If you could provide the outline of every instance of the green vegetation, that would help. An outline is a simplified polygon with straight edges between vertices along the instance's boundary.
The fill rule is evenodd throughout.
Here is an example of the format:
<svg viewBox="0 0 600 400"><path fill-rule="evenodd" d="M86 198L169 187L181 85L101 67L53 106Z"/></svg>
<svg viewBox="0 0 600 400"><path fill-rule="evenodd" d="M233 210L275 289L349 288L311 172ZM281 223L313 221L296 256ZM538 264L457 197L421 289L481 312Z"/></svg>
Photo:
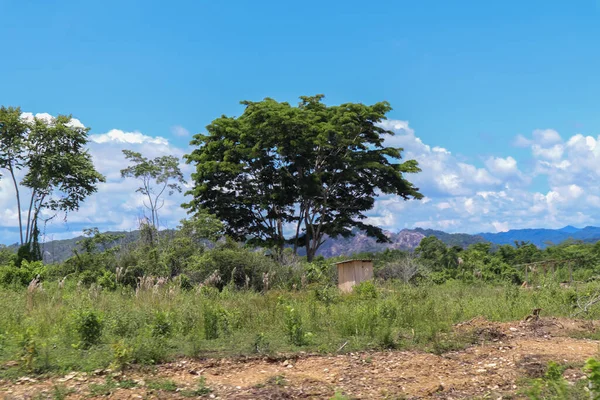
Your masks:
<svg viewBox="0 0 600 400"><path fill-rule="evenodd" d="M294 254L303 246L310 262L327 237L352 236L352 228L358 228L382 242L388 241L381 228L363 223L365 212L373 207L376 193L393 194L405 199L422 199L422 194L405 178L405 174L420 172L416 160L400 161L402 149L386 147L384 141L392 132L380 127L391 107L386 101L370 105L351 103L331 107L322 103L323 95L302 96L297 108L268 98L259 102L244 101L245 111L239 118L221 117L213 121L207 128L208 134L197 134L190 144L197 147L185 159L197 168L191 176L194 186L189 192L193 199L186 205L192 213L204 208L224 222L226 234L235 239L273 248L280 255L286 244L291 244ZM287 224L293 225L293 234L288 235L285 228Z"/></svg>
<svg viewBox="0 0 600 400"><path fill-rule="evenodd" d="M121 171L122 177L129 178L134 178L141 181L141 186L135 191L142 194L145 198L144 206L151 212L150 222L151 226L157 229L159 228L159 221L158 212L164 205L163 194L172 195L175 191L180 192L182 191L181 185L185 183L183 175L179 167L179 159L174 156L164 156L149 160L140 153L128 150L123 150L125 158L133 164Z"/></svg>
<svg viewBox="0 0 600 400"><path fill-rule="evenodd" d="M390 250L326 259L316 254L327 238L348 238L359 231L382 242L389 240L379 228L362 223L379 192L407 199L423 197L404 175L420 171L415 160L400 161L402 149L384 147L386 132L379 124L391 108L385 101L369 106L360 104L324 105L319 96L303 97L298 107L274 101L244 102L245 112L238 118L218 117L208 128L208 135L195 135L192 145L197 147L185 159L195 166L188 217L175 230L158 231L163 195L182 190L183 176L175 156L150 159L131 151L123 152L132 165L122 171L122 176L139 179L151 218L142 219L138 234L125 236L87 228L67 260L43 264L37 242L39 217L75 210L104 178L97 173L85 148L88 129L76 126L70 117L61 116L51 121L24 120L18 108L0 108L0 167L12 176L20 208L20 186L31 190L28 213L19 211L21 246L16 253L0 247L0 378L105 368L122 371L134 364L150 365L185 356L286 353L300 351L335 353L374 349L418 349L439 354L468 346L482 339L474 332L453 330L454 324L480 316L496 321L519 320L537 308L549 316L600 317L600 245L570 241L541 250L527 242L496 246L467 237L452 236L453 246L429 234L413 252ZM349 256L374 259L375 280L360 283L347 295L337 289L336 261ZM528 382L527 395L533 398L577 398L580 388L567 385L562 377L563 367L552 363L544 377ZM93 395L104 395L136 383L109 378L90 388ZM592 359L585 365L590 393L600 391L600 365ZM157 391L179 391L173 381L148 381L147 388ZM204 396L212 392L202 377L195 389L184 389L183 396ZM268 384L286 385L285 377L276 375ZM65 388L54 387L56 399L68 395ZM24 178L17 183L15 171L22 169ZM303 247L307 257L298 256Z"/></svg>
<svg viewBox="0 0 600 400"><path fill-rule="evenodd" d="M94 167L91 156L85 147L88 141L87 134L90 129L73 122L71 116L61 115L50 120L41 118L23 119L20 108L1 106L0 111L0 168L10 176L15 190L15 195L18 211L20 242L17 265L24 259L28 261L40 260L41 256L38 245L40 220L44 223L52 219L60 212L66 213L78 210L81 203L90 195L97 191L97 184L106 180ZM22 198L25 193L29 195L28 199ZM16 180L23 174L21 181Z"/></svg>
<svg viewBox="0 0 600 400"><path fill-rule="evenodd" d="M529 398L533 400L552 399L560 400L565 399L600 399L600 362L593 358L589 358L586 362L582 369L586 373L585 379L580 380L572 385L564 378L563 373L569 366L550 361L543 376L539 378L527 380L523 382L524 389L520 391Z"/></svg>
<svg viewBox="0 0 600 400"><path fill-rule="evenodd" d="M142 281L136 289L121 285L115 290L104 290L94 285L84 287L69 279L61 288L57 282L45 282L44 287L26 291L15 286L1 289L0 294L5 301L0 311L0 361L19 360L19 365L0 371L6 377L29 373L65 372L71 370L91 371L107 367L122 369L133 363L154 364L181 356L252 354L258 352L291 352L299 350L334 353L343 346L343 351L390 348L409 349L416 348L439 353L471 344L476 339L467 333L461 337L451 332L453 324L481 315L493 320L518 320L535 308L543 308L547 315L568 316L573 310L573 292L563 290L553 283L539 290L525 290L509 285L449 281L443 284L423 282L417 286L398 282L389 282L378 285L360 285L354 293L342 295L333 290L325 297L323 283L313 283L295 290L274 289L264 292L241 288L230 282L221 291L210 285L197 285L191 290L183 290L176 280L162 282L156 279ZM598 290L598 284L594 282L582 286L579 290ZM589 318L598 318L600 310L589 312Z"/></svg>

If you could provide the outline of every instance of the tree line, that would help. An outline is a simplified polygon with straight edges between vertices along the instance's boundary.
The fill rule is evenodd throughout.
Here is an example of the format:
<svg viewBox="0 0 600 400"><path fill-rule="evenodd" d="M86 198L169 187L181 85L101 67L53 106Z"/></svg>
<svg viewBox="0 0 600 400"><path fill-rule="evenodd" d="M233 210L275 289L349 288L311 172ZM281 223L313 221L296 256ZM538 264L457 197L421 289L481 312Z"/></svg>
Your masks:
<svg viewBox="0 0 600 400"><path fill-rule="evenodd" d="M348 237L356 227L383 242L388 240L379 227L366 223L366 212L372 209L376 197L381 194L397 195L406 200L423 198L422 194L405 176L420 171L416 160L402 160L402 149L386 146L386 138L394 134L381 126L391 108L387 101L370 105L351 102L331 107L323 103L323 95L301 97L297 106L267 98L259 102L243 101L244 111L240 117L220 116L207 125L207 133L195 135L191 142L193 150L183 158L195 168L191 189L185 193L192 198L183 205L192 216L210 214L222 222L223 233L237 241L273 249L279 258L286 246L292 247L294 255L303 246L310 262L328 237ZM21 259L39 260L39 227L62 213L76 211L87 197L98 190L98 185L106 179L95 169L87 146L89 129L75 122L70 115L60 115L54 118L26 118L19 107L0 108L0 168L13 182L19 225ZM131 164L120 172L123 177L139 179L140 187L136 190L144 196L144 204L149 211L148 224L156 231L159 227L159 212L164 204L164 196L180 192L185 181L176 156L166 156L149 159L134 151L124 150L124 156ZM160 240L158 234L151 240Z"/></svg>

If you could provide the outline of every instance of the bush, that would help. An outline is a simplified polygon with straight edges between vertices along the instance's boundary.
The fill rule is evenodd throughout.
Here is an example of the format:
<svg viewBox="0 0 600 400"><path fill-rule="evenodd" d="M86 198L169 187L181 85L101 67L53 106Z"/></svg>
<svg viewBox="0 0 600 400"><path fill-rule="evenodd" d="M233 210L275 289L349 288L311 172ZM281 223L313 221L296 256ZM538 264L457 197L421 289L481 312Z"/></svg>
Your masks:
<svg viewBox="0 0 600 400"><path fill-rule="evenodd" d="M105 289L108 290L114 291L117 287L116 276L113 272L108 271L104 271L104 273L99 277L97 281L100 286Z"/></svg>
<svg viewBox="0 0 600 400"><path fill-rule="evenodd" d="M5 266L0 266L0 285L4 286L19 285L26 286L39 275L42 278L44 278L47 270L41 261L29 262L23 260L20 267L15 266L13 263Z"/></svg>
<svg viewBox="0 0 600 400"><path fill-rule="evenodd" d="M97 344L98 344L102 335L103 325L101 318L95 311L80 311L75 316L75 329L79 337L80 341L79 345L83 348L88 348Z"/></svg>
<svg viewBox="0 0 600 400"><path fill-rule="evenodd" d="M294 345L298 346L302 346L308 344L308 339L311 335L305 332L302 319L298 309L288 305L289 306L285 306L284 313L284 321L286 333L289 342Z"/></svg>
<svg viewBox="0 0 600 400"><path fill-rule="evenodd" d="M217 339L219 335L218 324L218 313L215 309L211 307L207 307L204 311L204 335L206 340L210 340Z"/></svg>
<svg viewBox="0 0 600 400"><path fill-rule="evenodd" d="M374 283L370 281L365 281L358 284L353 287L353 293L361 299L374 299L378 297L377 289Z"/></svg>
<svg viewBox="0 0 600 400"><path fill-rule="evenodd" d="M407 283L411 283L425 275L425 269L420 264L418 259L412 256L406 255L404 257L384 263L381 267L377 268L375 272L376 277L384 280L395 279Z"/></svg>
<svg viewBox="0 0 600 400"><path fill-rule="evenodd" d="M221 282L217 283L217 287L221 289L228 283L232 282L236 288L244 288L247 284L252 288L258 290L262 290L265 284L264 279L265 274L275 272L275 278L277 274L278 265L272 260L261 254L253 252L247 249L218 248L207 252L200 256L195 258L190 264L191 271L196 271L200 273L199 279L204 280L217 270L221 278ZM271 280L268 285L273 286L274 282Z"/></svg>
<svg viewBox="0 0 600 400"><path fill-rule="evenodd" d="M154 323L152 329L152 335L156 337L159 336L166 337L170 335L172 328L172 324L169 319L169 314L162 312L156 312L155 317Z"/></svg>

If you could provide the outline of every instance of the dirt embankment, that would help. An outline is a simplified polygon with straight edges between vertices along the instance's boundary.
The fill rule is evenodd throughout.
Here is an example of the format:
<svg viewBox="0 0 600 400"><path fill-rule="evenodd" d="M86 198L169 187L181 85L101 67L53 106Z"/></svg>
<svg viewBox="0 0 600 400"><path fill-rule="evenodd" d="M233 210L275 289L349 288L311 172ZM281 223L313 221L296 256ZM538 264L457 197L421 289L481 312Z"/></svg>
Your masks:
<svg viewBox="0 0 600 400"><path fill-rule="evenodd" d="M600 324L587 321L544 318L526 322L492 323L482 319L476 319L456 326L456 332L476 335L480 343L461 351L447 353L441 356L420 352L392 351L355 353L332 356L302 355L287 359L233 359L183 360L159 366L153 371L130 370L120 375L98 370L96 374L75 374L44 380L24 378L16 382L0 382L0 397L5 399L62 398L74 399L87 398L135 399L174 399L201 396L208 398L237 399L328 399L338 392L350 398L365 399L390 398L430 398L457 399L478 397L499 398L503 395L517 393L519 378L541 376L549 360L574 365L564 373L566 378L573 382L584 377L579 368L587 358L598 355L600 341L573 338L600 328Z"/></svg>

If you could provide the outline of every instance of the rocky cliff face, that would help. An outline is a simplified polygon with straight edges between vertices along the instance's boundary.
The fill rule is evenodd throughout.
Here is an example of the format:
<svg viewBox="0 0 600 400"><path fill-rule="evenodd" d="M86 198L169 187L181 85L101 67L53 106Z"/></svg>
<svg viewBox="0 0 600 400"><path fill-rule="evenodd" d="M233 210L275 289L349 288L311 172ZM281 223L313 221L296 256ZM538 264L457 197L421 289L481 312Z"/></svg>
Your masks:
<svg viewBox="0 0 600 400"><path fill-rule="evenodd" d="M363 252L378 252L387 249L411 250L417 247L425 235L421 233L407 230L397 233L385 232L392 242L388 243L377 243L375 238L371 238L361 232L350 238L328 239L317 254L327 257L337 256L345 254L348 255Z"/></svg>
<svg viewBox="0 0 600 400"><path fill-rule="evenodd" d="M357 232L353 237L347 238L328 239L319 250L318 254L327 257L343 255L349 255L364 252L378 252L386 249L413 250L417 247L423 238L430 236L436 236L443 242L450 246L457 246L466 247L472 244L486 241L480 236L464 234L449 234L441 231L418 229L410 230L406 229L397 233L385 232L391 243L377 243L375 239L369 237L362 232Z"/></svg>

